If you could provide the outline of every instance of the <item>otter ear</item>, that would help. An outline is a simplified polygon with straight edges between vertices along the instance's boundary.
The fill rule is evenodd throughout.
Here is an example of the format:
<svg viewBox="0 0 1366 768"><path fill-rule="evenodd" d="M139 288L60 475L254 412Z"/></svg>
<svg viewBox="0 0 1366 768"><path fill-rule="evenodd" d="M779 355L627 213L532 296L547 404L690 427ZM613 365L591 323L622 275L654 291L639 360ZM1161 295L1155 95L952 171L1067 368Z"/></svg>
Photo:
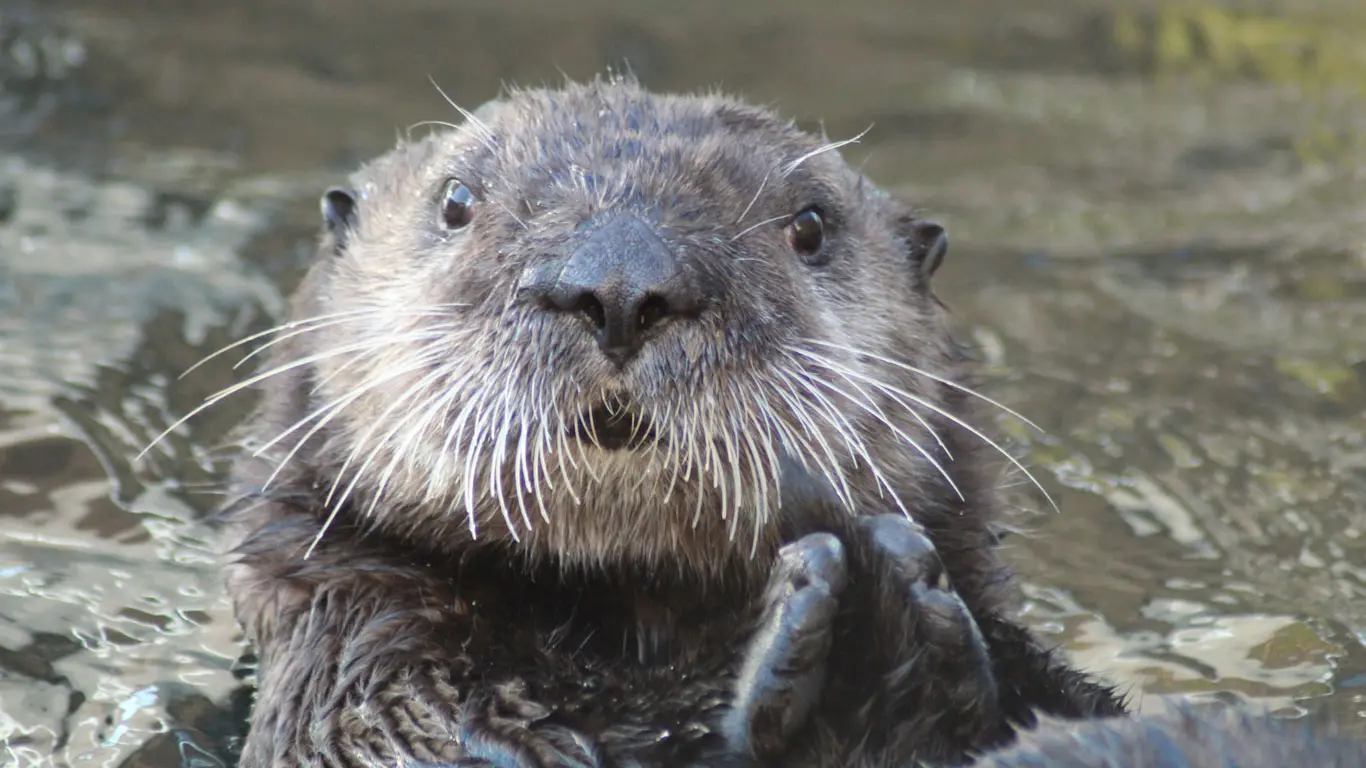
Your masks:
<svg viewBox="0 0 1366 768"><path fill-rule="evenodd" d="M905 224L912 261L926 281L936 272L946 256L948 247L948 236L944 227L935 222L911 218Z"/></svg>
<svg viewBox="0 0 1366 768"><path fill-rule="evenodd" d="M357 215L355 194L353 190L339 187L332 187L325 191L320 200L320 207L325 231L337 238L339 246L345 244L347 231L355 226Z"/></svg>

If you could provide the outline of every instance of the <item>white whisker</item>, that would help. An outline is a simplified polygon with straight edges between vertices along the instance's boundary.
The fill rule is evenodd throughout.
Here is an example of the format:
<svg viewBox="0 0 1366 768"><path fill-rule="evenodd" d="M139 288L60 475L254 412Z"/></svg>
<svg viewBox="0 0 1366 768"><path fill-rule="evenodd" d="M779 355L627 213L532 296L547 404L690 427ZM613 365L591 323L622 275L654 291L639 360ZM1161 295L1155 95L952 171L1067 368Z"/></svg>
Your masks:
<svg viewBox="0 0 1366 768"><path fill-rule="evenodd" d="M729 242L735 242L749 233L763 226L789 218L788 214L773 217L758 222L741 231L732 237Z"/></svg>
<svg viewBox="0 0 1366 768"><path fill-rule="evenodd" d="M780 175L780 179L785 179L802 164L813 157L857 143L874 127L870 126L851 138L835 142L828 143L797 158L785 167Z"/></svg>
<svg viewBox="0 0 1366 768"><path fill-rule="evenodd" d="M437 83L434 78L429 76L430 82L449 105L462 115L468 125L460 125L458 130L469 130L480 134L484 144L489 150L496 150L496 137L488 126L480 120L473 114L455 102Z"/></svg>
<svg viewBox="0 0 1366 768"><path fill-rule="evenodd" d="M1019 420L1042 434L1046 434L1045 430L1021 414L1005 405L983 394L954 381L909 364L867 351L844 345L812 339L807 339L811 343L818 344L847 352L853 355L867 357L927 378L977 398L997 408Z"/></svg>
<svg viewBox="0 0 1366 768"><path fill-rule="evenodd" d="M737 227L741 223L758 200L765 188L767 184L771 174L766 174L754 195L734 223Z"/></svg>
<svg viewBox="0 0 1366 768"><path fill-rule="evenodd" d="M851 512L856 509L848 482L840 468L840 462L832 447L817 424L817 420L803 403L793 387L797 382L798 376L790 370L782 369L777 372L778 384L774 389L787 405L790 413L799 421L802 431L796 434L806 447L805 455L820 463L816 451L812 450L809 438L814 437L828 462L828 468L825 472L827 479L831 480L833 489L842 504ZM805 387L796 387L804 391Z"/></svg>
<svg viewBox="0 0 1366 768"><path fill-rule="evenodd" d="M180 374L177 378L182 379L189 374L206 363L230 351L259 339L276 333L314 324L328 320L366 314L375 310L369 309L362 309L328 314L295 320L281 324L247 336L222 347L197 361Z"/></svg>
<svg viewBox="0 0 1366 768"><path fill-rule="evenodd" d="M376 338L316 353L279 365L250 377L243 381L218 391L207 398L204 402L176 421L159 434L141 451L134 458L135 462L140 460L165 437L196 416L219 402L260 382L279 374L301 367L307 366L328 358L406 340L403 336Z"/></svg>
<svg viewBox="0 0 1366 768"><path fill-rule="evenodd" d="M371 315L410 317L442 317L446 314L434 308L430 310L413 310L393 312L386 312L382 310L364 310L351 317L343 317L308 327L289 331L257 347L234 363L232 368L236 370L253 358L267 351L278 344L295 337L349 322L371 319ZM465 305L449 304L441 307L456 307ZM432 330L430 326L423 330ZM452 327L447 324L442 324L446 327Z"/></svg>
<svg viewBox="0 0 1366 768"><path fill-rule="evenodd" d="M815 390L813 384L834 388L819 378L797 379L817 401L826 415L826 422L839 434L851 451L851 455L856 459L861 457L879 487L879 495L889 495L896 506L907 518L912 516L877 464L855 428L829 399Z"/></svg>
<svg viewBox="0 0 1366 768"><path fill-rule="evenodd" d="M967 499L945 468L913 437L892 422L874 401L859 389L861 397L867 399L853 398L829 382L817 379L819 383L851 400L885 426L924 457L941 475L961 500ZM834 362L794 347L791 351L804 356L857 387L858 383L856 379L859 375ZM924 420L912 409L906 408L924 424Z"/></svg>
<svg viewBox="0 0 1366 768"><path fill-rule="evenodd" d="M851 372L855 376L866 380L868 384L899 399L905 398L934 412L965 429L999 453L1023 473L1044 496L1055 511L1060 511L1058 506L1042 485L1022 463L994 441L979 430L943 408L921 397L875 379Z"/></svg>

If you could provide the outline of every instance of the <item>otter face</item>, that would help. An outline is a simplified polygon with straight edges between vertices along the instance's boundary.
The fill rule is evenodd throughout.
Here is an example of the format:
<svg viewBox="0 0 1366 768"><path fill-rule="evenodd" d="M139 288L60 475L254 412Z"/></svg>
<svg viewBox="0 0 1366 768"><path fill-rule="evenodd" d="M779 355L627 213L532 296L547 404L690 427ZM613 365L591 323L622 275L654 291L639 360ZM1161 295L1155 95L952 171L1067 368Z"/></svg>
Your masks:
<svg viewBox="0 0 1366 768"><path fill-rule="evenodd" d="M311 310L356 312L306 334L315 409L332 408L312 463L336 484L328 502L388 529L432 541L510 540L573 561L686 559L695 568L772 549L784 465L795 465L823 478L845 506L913 509L925 479L952 484L938 432L947 355L940 311L927 286L947 243L941 228L917 219L843 163L836 150L768 113L718 97L653 96L631 82L601 82L554 91L520 91L488 106L454 130L400 147L358 174L354 194L333 189L322 202L329 234L310 280Z"/></svg>

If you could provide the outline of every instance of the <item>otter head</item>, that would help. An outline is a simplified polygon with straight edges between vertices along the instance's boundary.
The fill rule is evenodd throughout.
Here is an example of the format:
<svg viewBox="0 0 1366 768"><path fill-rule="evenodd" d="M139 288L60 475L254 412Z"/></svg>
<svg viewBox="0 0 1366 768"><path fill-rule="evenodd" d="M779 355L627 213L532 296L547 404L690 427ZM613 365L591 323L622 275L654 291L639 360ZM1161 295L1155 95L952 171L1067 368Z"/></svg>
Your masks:
<svg viewBox="0 0 1366 768"><path fill-rule="evenodd" d="M327 482L329 507L358 520L441 549L489 539L575 564L627 561L711 570L773 550L786 468L799 467L823 481L849 509L914 509L933 484L951 483L939 433L947 352L941 312L927 285L947 246L943 228L920 220L841 161L838 150L769 113L717 96L656 96L627 81L513 92L447 131L399 147L322 200L326 230L320 255L295 304L302 331L289 347L294 359L309 358L296 418L316 415L294 434L308 434L312 447L290 458Z"/></svg>

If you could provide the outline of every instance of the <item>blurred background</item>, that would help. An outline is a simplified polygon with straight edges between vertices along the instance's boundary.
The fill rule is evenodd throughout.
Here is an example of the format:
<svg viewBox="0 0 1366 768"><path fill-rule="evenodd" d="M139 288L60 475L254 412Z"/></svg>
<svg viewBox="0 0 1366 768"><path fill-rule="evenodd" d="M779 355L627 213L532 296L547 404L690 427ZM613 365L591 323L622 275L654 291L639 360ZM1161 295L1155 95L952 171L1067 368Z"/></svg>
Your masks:
<svg viewBox="0 0 1366 768"><path fill-rule="evenodd" d="M310 254L319 193L416 121L457 119L428 78L470 108L496 95L501 83L548 84L589 77L625 62L652 89L726 88L840 138L873 128L847 155L875 179L948 223L953 245L939 288L985 366L986 391L1044 426L1046 437L1000 422L1064 510L1028 518L1029 534L1006 540L1028 588L1024 618L1091 668L1127 685L1146 709L1171 692L1242 700L1292 716L1336 721L1366 739L1366 45L1366 5L1359 0L954 0L655 1L409 0L0 0L0 765L229 766L249 700L249 667L220 586L212 532L199 522L223 469L222 438L252 401L241 397L192 422L136 466L131 458L156 434L211 392L245 376L229 355L177 382L179 373L223 344L273 324Z"/></svg>

